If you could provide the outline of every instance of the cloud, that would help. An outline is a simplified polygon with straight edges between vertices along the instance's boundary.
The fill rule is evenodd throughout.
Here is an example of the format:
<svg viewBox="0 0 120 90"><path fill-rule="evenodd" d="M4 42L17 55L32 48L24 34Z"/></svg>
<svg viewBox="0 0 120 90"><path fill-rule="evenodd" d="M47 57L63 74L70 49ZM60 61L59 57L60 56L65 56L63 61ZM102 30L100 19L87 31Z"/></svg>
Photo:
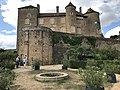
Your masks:
<svg viewBox="0 0 120 90"><path fill-rule="evenodd" d="M1 13L4 18L4 22L5 22L15 27L16 29L17 27L17 20L18 12L18 8L25 6L31 5L36 6L38 4L40 4L41 12L46 12L55 11L56 6L60 5L58 6L60 6L60 10L63 11L64 11L65 7L69 2L69 0L64 0L66 1L62 0L55 0L51 1L55 3L53 3L52 4L50 0L14 0L16 1L12 0L7 0L6 3L6 4L1 5L1 7L2 13Z"/></svg>
<svg viewBox="0 0 120 90"><path fill-rule="evenodd" d="M120 0L111 0L107 3L108 4L104 3L99 7L100 12L102 13L100 17L101 19L102 24L103 26L111 24L113 22L115 22L120 19L120 15L119 17L120 11Z"/></svg>
<svg viewBox="0 0 120 90"><path fill-rule="evenodd" d="M0 32L7 34L14 34L12 33L16 34L16 30L3 30Z"/></svg>
<svg viewBox="0 0 120 90"><path fill-rule="evenodd" d="M82 11L87 11L84 9L87 9L91 7L92 8L97 11L99 11L100 14L101 12L100 18L102 27L103 26L108 25L112 23L112 22L116 22L116 20L120 19L120 0L75 0L77 5L79 6L83 6L84 10Z"/></svg>
<svg viewBox="0 0 120 90"><path fill-rule="evenodd" d="M0 48L9 49L15 49L16 47L16 35L8 35L0 34Z"/></svg>
<svg viewBox="0 0 120 90"><path fill-rule="evenodd" d="M105 34L105 38L110 38L110 36L117 35L119 35L120 30L120 26L118 26L110 30Z"/></svg>
<svg viewBox="0 0 120 90"><path fill-rule="evenodd" d="M6 3L6 5L2 5L1 8L2 11L3 9L2 16L4 17L4 21L10 24L15 27L17 27L17 8L24 6L31 5L37 6L35 5L40 4L40 12L51 12L51 11L55 12L55 8L56 6L60 6L60 11L65 11L65 7L69 2L69 0L52 0L52 2L55 2L53 3L52 4L50 0L14 0L16 1L12 0L7 0ZM87 9L91 7L92 8L95 10L100 11L98 12L103 13L100 16L101 21L102 25L102 26L111 24L113 22L119 19L120 19L120 0L71 0L71 2L76 5L78 9L81 5L84 13Z"/></svg>
<svg viewBox="0 0 120 90"><path fill-rule="evenodd" d="M71 1L69 0L52 0L52 4L50 0L0 0L0 8L2 11L1 15L4 17L3 21L11 25L17 29L17 20L18 12L18 8L25 6L31 5L36 6L38 4L40 4L40 12L44 13L47 12L55 12L56 6L60 6L60 10L61 12L65 11L65 6ZM90 8L91 8L101 13L100 16L101 23L102 27L110 25L113 22L117 22L115 21L120 20L120 0L71 0L72 3L76 6L77 10L81 5L83 13L85 13L89 7ZM2 30L2 33L8 34L15 33L17 32L14 30ZM0 34L0 38L2 36L4 39L8 37L10 37L10 36L10 35L5 36L5 35ZM6 40L3 40L5 45L6 42L6 45L10 47L10 44L7 44ZM112 30L108 31L108 32L105 37L109 37L108 35L111 31ZM118 28L117 26L114 31L115 33L117 32L116 28ZM11 46L13 45L13 41L11 44L12 44ZM14 35L13 35L14 38L16 36ZM11 34L11 38L12 36Z"/></svg>

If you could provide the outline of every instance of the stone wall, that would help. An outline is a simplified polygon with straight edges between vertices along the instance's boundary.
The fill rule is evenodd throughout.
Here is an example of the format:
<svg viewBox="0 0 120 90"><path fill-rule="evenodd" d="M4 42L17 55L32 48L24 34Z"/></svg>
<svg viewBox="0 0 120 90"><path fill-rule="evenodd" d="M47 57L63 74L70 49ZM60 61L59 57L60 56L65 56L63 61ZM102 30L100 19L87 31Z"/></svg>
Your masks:
<svg viewBox="0 0 120 90"><path fill-rule="evenodd" d="M22 47L19 51L19 55L22 55L23 58L25 54L26 55L27 55L30 65L33 59L34 60L39 60L40 64L43 65L52 64L52 39L51 41L52 32L49 28L43 27L32 27L34 26L30 27L31 26L27 27L26 27L22 29L24 33L23 36L24 40L23 38L23 42L24 44L20 47Z"/></svg>

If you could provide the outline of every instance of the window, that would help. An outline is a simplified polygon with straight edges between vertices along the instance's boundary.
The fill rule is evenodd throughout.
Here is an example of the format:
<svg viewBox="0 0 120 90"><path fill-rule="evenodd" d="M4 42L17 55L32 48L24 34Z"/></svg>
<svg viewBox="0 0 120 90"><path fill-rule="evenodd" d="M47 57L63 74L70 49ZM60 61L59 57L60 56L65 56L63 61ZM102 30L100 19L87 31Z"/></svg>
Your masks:
<svg viewBox="0 0 120 90"><path fill-rule="evenodd" d="M71 32L74 33L75 33L75 27L73 26L71 26Z"/></svg>
<svg viewBox="0 0 120 90"><path fill-rule="evenodd" d="M54 24L54 18L51 18L50 21L51 24Z"/></svg>
<svg viewBox="0 0 120 90"><path fill-rule="evenodd" d="M65 23L65 18L61 18L61 23Z"/></svg>
<svg viewBox="0 0 120 90"><path fill-rule="evenodd" d="M37 38L37 36L34 37Z"/></svg>
<svg viewBox="0 0 120 90"><path fill-rule="evenodd" d="M77 33L80 34L81 34L81 28L79 26L77 29Z"/></svg>
<svg viewBox="0 0 120 90"><path fill-rule="evenodd" d="M27 17L30 18L31 16L30 12L29 14L28 12Z"/></svg>
<svg viewBox="0 0 120 90"><path fill-rule="evenodd" d="M30 24L30 20L28 19L29 18L25 19L25 24L28 25Z"/></svg>
<svg viewBox="0 0 120 90"><path fill-rule="evenodd" d="M25 31L25 41L28 41L28 31Z"/></svg>
<svg viewBox="0 0 120 90"><path fill-rule="evenodd" d="M66 32L65 28L63 27L61 27L60 32Z"/></svg>
<svg viewBox="0 0 120 90"><path fill-rule="evenodd" d="M73 12L70 12L70 15L73 15Z"/></svg>
<svg viewBox="0 0 120 90"><path fill-rule="evenodd" d="M44 19L39 19L39 24L44 24Z"/></svg>

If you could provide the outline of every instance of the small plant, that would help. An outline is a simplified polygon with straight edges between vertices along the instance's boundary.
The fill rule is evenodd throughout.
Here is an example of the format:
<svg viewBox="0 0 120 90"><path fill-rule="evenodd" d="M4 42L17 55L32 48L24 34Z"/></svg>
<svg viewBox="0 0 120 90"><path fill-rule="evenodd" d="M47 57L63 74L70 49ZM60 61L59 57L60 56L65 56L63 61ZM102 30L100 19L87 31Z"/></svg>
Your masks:
<svg viewBox="0 0 120 90"><path fill-rule="evenodd" d="M106 83L108 79L106 73L105 72L100 70L101 69L95 66L87 66L86 69L81 69L80 67L79 72L81 78L84 82L86 85L86 86L90 88L90 90L98 90L98 88L104 87L104 83Z"/></svg>
<svg viewBox="0 0 120 90"><path fill-rule="evenodd" d="M104 63L102 67L103 67L103 69L110 78L110 80L107 80L112 83L116 83L117 82L115 72L117 72L117 69L115 63L114 65L114 61L113 63Z"/></svg>
<svg viewBox="0 0 120 90"><path fill-rule="evenodd" d="M108 74L114 74L116 71L116 67L113 61L113 63L107 63L105 62L102 66L103 70Z"/></svg>
<svg viewBox="0 0 120 90"><path fill-rule="evenodd" d="M32 63L32 68L35 70L39 70L40 66L40 64L39 60L33 60Z"/></svg>
<svg viewBox="0 0 120 90"><path fill-rule="evenodd" d="M63 65L62 68L63 70L67 70L68 64L69 66L69 61L68 60L64 60L62 61Z"/></svg>
<svg viewBox="0 0 120 90"><path fill-rule="evenodd" d="M68 66L69 62L68 60L62 60L62 64L65 66Z"/></svg>

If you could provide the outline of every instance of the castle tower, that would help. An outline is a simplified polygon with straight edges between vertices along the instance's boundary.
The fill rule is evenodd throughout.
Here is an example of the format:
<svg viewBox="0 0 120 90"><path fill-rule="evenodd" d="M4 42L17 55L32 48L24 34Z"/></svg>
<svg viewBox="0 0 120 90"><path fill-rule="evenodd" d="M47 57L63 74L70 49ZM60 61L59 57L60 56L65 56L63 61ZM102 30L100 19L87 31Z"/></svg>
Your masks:
<svg viewBox="0 0 120 90"><path fill-rule="evenodd" d="M85 23L86 23L85 27L84 27L86 31L84 32L88 33L86 35L89 33L88 37L89 36L94 36L99 37L101 33L101 30L99 16L99 12L94 11L93 9L89 8L88 10L84 15L88 17L85 19Z"/></svg>
<svg viewBox="0 0 120 90"><path fill-rule="evenodd" d="M29 5L31 6L29 6L18 8L18 17L17 32L17 50L19 55L23 52L19 49L23 48L24 44L25 44L29 43L28 38L28 36L26 36L26 41L24 41L24 36L23 38L24 33L23 29L21 29L27 26L37 26L38 22L37 17L39 13L39 11L38 7L36 7ZM25 48L26 52L25 54L27 55L28 51L27 50L28 47L27 44ZM24 32L26 33L26 35L29 35L29 31ZM22 54L21 56L23 56Z"/></svg>
<svg viewBox="0 0 120 90"><path fill-rule="evenodd" d="M35 27L37 26L29 26L22 28L23 32L23 40L25 43L21 46L23 47L19 50L21 55L22 54L29 56L28 57L29 63L31 66L32 61L36 61L35 60L39 61L41 65L45 65L52 64L52 30L46 27L41 26L37 27L39 26Z"/></svg>
<svg viewBox="0 0 120 90"><path fill-rule="evenodd" d="M76 8L71 2L65 7L66 11L66 26L67 32L72 33L76 33Z"/></svg>

